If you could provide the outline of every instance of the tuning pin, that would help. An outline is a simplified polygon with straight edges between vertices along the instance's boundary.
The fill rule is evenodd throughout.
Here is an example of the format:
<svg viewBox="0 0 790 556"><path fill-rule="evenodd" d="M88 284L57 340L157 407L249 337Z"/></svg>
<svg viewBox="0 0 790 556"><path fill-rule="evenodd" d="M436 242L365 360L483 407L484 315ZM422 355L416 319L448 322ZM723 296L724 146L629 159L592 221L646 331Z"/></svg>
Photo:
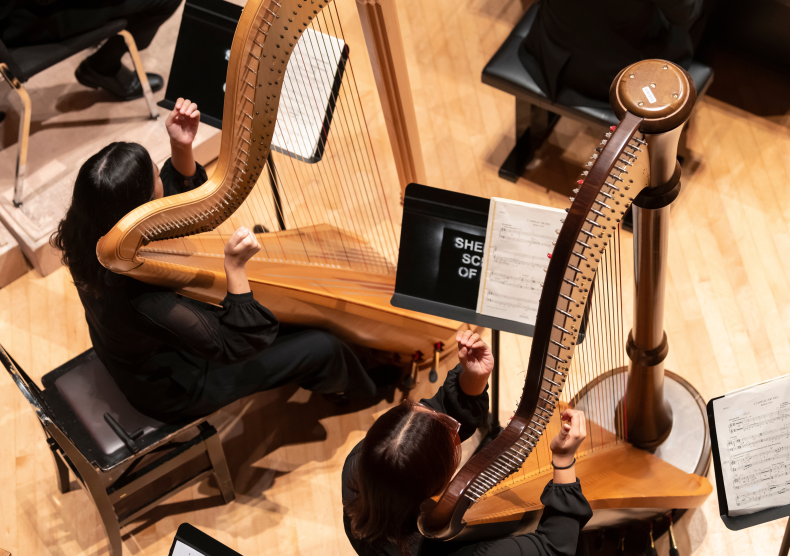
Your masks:
<svg viewBox="0 0 790 556"><path fill-rule="evenodd" d="M576 197L569 197L570 202L574 202L575 198Z"/></svg>
<svg viewBox="0 0 790 556"><path fill-rule="evenodd" d="M607 139L611 137L612 135L612 133L611 132L607 132L605 135L605 136Z"/></svg>
<svg viewBox="0 0 790 556"><path fill-rule="evenodd" d="M594 153L591 157L591 159L596 159L598 158L598 154L596 153Z"/></svg>
<svg viewBox="0 0 790 556"><path fill-rule="evenodd" d="M574 189L573 188L573 192L577 194L578 194L579 190L578 188Z"/></svg>
<svg viewBox="0 0 790 556"><path fill-rule="evenodd" d="M589 172L585 170L585 171L582 172L583 177L584 176L586 176L590 173Z"/></svg>
<svg viewBox="0 0 790 556"><path fill-rule="evenodd" d="M608 141L606 140L608 139L604 139L601 141L601 145L606 145Z"/></svg>
<svg viewBox="0 0 790 556"><path fill-rule="evenodd" d="M593 166L593 162L592 161L590 161L585 164L589 167L592 167Z"/></svg>
<svg viewBox="0 0 790 556"><path fill-rule="evenodd" d="M568 207L565 208L566 213L570 211L570 208Z"/></svg>

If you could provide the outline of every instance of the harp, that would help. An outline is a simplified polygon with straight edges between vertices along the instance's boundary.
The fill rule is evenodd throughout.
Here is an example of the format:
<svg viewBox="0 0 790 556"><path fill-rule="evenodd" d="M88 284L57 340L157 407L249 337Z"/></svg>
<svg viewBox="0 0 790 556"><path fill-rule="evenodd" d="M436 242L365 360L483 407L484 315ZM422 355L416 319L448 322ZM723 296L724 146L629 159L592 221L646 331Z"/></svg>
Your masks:
<svg viewBox="0 0 790 556"><path fill-rule="evenodd" d="M583 409L588 417L588 437L578 451L576 473L595 514L587 528L603 527L634 519L653 517L673 509L698 507L712 491L705 476L711 456L703 403L692 386L663 368L668 346L663 327L663 305L666 270L669 205L680 189L680 167L676 159L679 135L697 99L694 84L682 68L660 60L644 60L625 69L616 78L610 90L610 101L621 122L607 133L581 175L551 255L540 300L522 397L508 426L460 469L441 496L424 501L417 523L425 536L439 539L486 538L529 531L536 526L542 508L538 498L551 475L549 442L560 428L559 414L565 406ZM626 340L622 310L623 279L628 273L620 271L619 219L634 202L634 325Z"/></svg>
<svg viewBox="0 0 790 556"><path fill-rule="evenodd" d="M227 292L222 260L224 244L237 227L244 224L255 232L263 249L246 267L254 295L283 322L328 329L344 340L417 360L419 352L436 355L463 324L392 307L388 302L394 290L397 237L391 216L398 199L387 199L367 122L354 68L355 55L346 44L341 14L329 0L249 0L236 29L229 57L220 156L209 182L191 192L149 202L124 217L97 245L98 258L107 269L211 303L219 303ZM394 1L357 3L378 87L401 188L424 175ZM309 135L317 124L317 135Z"/></svg>

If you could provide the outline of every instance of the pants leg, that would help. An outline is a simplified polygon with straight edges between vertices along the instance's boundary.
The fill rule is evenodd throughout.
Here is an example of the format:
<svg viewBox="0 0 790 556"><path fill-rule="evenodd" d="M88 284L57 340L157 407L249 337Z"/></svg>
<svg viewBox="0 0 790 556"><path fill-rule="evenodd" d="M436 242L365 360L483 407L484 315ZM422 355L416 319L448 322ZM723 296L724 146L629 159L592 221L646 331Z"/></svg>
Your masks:
<svg viewBox="0 0 790 556"><path fill-rule="evenodd" d="M69 2L57 2L47 5L40 5L34 2L24 2L0 23L0 35L7 46L13 48L21 46L55 42L95 29L114 19L125 18L129 21L127 30L132 34L140 51L149 46L158 29L177 9L182 0L104 0L100 2L93 0L73 0ZM114 74L120 68L120 59L126 51L125 43L119 35L108 40L90 59L95 70L101 73Z"/></svg>
<svg viewBox="0 0 790 556"><path fill-rule="evenodd" d="M351 399L359 399L374 396L376 387L352 351L341 341L329 333L318 330L302 330L294 333L279 336L271 346L254 358L245 362L228 366L210 365L206 377L205 383L197 400L181 413L189 415L208 414L236 400L254 393L294 383L308 390L325 394L343 392Z"/></svg>

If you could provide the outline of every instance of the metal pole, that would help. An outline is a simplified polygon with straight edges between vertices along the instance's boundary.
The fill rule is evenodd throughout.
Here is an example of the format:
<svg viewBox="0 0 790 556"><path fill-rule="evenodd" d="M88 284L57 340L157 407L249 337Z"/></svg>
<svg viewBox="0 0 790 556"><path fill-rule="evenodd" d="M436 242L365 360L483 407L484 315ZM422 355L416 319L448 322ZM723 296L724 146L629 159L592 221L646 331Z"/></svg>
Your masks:
<svg viewBox="0 0 790 556"><path fill-rule="evenodd" d="M494 364L491 377L491 415L491 428L489 432L489 436L494 436L498 435L502 428L499 419L499 375L500 331L492 329L492 344L491 348L494 359Z"/></svg>
<svg viewBox="0 0 790 556"><path fill-rule="evenodd" d="M789 518L786 526L784 535L779 553L779 556L787 556L790 552L790 520Z"/></svg>

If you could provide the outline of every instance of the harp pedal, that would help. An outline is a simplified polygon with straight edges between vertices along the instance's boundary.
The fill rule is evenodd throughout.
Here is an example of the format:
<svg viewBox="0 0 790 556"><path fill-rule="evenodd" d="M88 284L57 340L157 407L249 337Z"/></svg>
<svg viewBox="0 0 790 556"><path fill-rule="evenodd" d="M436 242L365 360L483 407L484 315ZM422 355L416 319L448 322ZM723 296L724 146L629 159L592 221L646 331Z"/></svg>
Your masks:
<svg viewBox="0 0 790 556"><path fill-rule="evenodd" d="M441 342L437 342L434 346L434 350L433 365L431 368L429 375L429 381L432 383L436 383L438 379L438 371L441 353L445 345Z"/></svg>
<svg viewBox="0 0 790 556"><path fill-rule="evenodd" d="M414 388L417 384L418 372L418 367L419 363L423 360L423 356L422 352L418 350L412 356L412 361L410 370L408 375L404 378L403 383L403 390L410 390Z"/></svg>

